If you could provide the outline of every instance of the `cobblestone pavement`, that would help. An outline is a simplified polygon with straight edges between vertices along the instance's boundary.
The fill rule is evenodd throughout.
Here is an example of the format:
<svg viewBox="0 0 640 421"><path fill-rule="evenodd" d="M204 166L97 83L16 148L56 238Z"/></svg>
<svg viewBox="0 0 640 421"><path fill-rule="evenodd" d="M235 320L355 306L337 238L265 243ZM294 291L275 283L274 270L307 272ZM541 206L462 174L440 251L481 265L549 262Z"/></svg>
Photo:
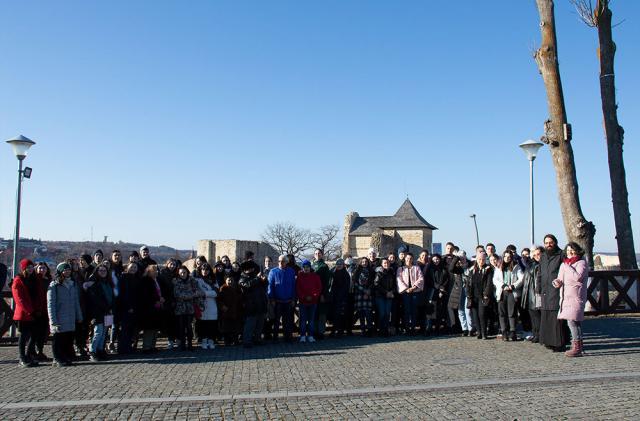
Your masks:
<svg viewBox="0 0 640 421"><path fill-rule="evenodd" d="M425 339L395 338L388 340L353 337L327 340L313 344L278 344L246 349L233 347L187 353L165 351L151 358L140 357L97 364L82 363L70 368L43 367L28 369L18 367L13 346L0 347L0 365L3 376L0 401L0 419L121 419L300 418L323 419L346 418L531 419L541 418L640 419L640 315L586 320L584 324L586 357L571 359L526 342L485 341L451 336Z"/></svg>

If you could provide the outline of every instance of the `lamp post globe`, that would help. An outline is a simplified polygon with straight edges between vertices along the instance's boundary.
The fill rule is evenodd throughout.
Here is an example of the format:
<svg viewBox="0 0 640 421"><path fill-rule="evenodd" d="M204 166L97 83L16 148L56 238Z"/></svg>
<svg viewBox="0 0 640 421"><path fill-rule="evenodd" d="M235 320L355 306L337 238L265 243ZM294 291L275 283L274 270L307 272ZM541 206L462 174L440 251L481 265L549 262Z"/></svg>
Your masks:
<svg viewBox="0 0 640 421"><path fill-rule="evenodd" d="M527 140L519 145L519 146L524 152L529 162L530 188L530 234L531 246L535 245L534 218L534 186L533 167L533 163L536 157L539 150L544 144L540 142L532 140Z"/></svg>
<svg viewBox="0 0 640 421"><path fill-rule="evenodd" d="M16 201L16 219L13 243L13 251L12 276L15 277L18 271L18 264L20 233L20 219L21 201L22 179L31 177L31 168L23 169L23 162L27 155L28 151L35 143L34 141L22 135L19 135L6 141L12 148L14 154L19 161ZM12 337L15 333L15 326L12 326L11 331ZM15 300L12 304L12 308L15 308Z"/></svg>
<svg viewBox="0 0 640 421"><path fill-rule="evenodd" d="M540 142L533 140L527 140L519 145L520 147L525 153L529 161L535 160L538 151L544 144Z"/></svg>

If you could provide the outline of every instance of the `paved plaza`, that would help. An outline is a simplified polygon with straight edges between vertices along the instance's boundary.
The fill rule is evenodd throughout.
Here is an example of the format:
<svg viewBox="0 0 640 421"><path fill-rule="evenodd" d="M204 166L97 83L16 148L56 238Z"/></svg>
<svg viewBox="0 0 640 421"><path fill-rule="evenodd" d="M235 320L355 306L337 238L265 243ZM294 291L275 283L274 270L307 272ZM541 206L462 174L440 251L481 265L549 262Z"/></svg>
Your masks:
<svg viewBox="0 0 640 421"><path fill-rule="evenodd" d="M357 336L326 340L313 344L271 344L255 348L221 347L213 351L180 352L164 351L151 357L139 356L96 364L85 362L69 368L43 367L28 369L18 367L15 346L0 346L0 366L3 374L0 402L0 419L269 419L405 418L418 419L640 419L640 315L588 319L585 324L587 357L573 359L549 352L539 345L523 342L516 343L458 337L370 339Z"/></svg>

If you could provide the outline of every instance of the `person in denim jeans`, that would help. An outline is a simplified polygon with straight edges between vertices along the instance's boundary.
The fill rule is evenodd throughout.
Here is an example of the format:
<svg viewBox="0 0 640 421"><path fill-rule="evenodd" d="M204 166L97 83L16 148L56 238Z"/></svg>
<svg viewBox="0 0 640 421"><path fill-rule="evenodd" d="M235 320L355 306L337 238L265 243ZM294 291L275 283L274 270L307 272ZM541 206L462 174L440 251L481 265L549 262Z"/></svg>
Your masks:
<svg viewBox="0 0 640 421"><path fill-rule="evenodd" d="M316 273L312 272L310 260L304 260L302 266L303 270L299 272L296 287L297 296L300 303L300 342L315 342L314 333L314 319L319 298L322 291L322 283L320 278Z"/></svg>
<svg viewBox="0 0 640 421"><path fill-rule="evenodd" d="M376 269L374 284L374 293L378 315L378 331L381 336L389 336L389 326L391 310L396 284L395 272L387 258L383 258L381 262L381 266Z"/></svg>
<svg viewBox="0 0 640 421"><path fill-rule="evenodd" d="M96 268L95 272L83 286L87 294L87 309L88 317L91 321L94 327L93 336L90 346L90 357L91 361L96 362L106 359L106 353L104 350L106 336L105 323L105 317L112 314L113 301L114 297L109 275L109 270L106 264L101 263Z"/></svg>

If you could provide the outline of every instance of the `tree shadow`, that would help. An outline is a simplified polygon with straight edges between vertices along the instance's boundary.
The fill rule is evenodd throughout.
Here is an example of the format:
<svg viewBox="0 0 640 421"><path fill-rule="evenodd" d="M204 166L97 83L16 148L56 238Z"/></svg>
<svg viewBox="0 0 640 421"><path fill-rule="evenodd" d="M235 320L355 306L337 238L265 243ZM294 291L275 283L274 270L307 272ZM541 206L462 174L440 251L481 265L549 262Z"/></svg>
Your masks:
<svg viewBox="0 0 640 421"><path fill-rule="evenodd" d="M584 338L584 346L588 356L623 355L640 353L640 317L630 317L623 317L601 318L588 319L583 322Z"/></svg>

